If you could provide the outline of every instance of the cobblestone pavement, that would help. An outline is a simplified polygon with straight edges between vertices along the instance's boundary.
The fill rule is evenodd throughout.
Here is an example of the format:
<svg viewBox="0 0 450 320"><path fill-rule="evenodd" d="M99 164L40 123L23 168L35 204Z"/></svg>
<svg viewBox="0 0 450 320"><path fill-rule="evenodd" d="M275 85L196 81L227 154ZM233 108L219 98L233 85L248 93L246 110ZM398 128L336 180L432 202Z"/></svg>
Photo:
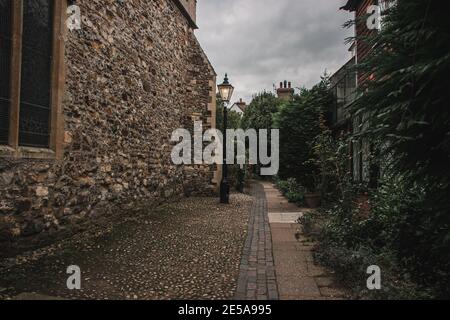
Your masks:
<svg viewBox="0 0 450 320"><path fill-rule="evenodd" d="M272 250L272 243L271 232L267 212L267 203L263 187L260 183L253 183L251 189L252 196L254 197L248 229L248 236L244 246L237 289L235 298L239 300L278 300L279 297L276 279L274 262Z"/></svg>
<svg viewBox="0 0 450 320"><path fill-rule="evenodd" d="M271 183L252 182L251 195L233 194L230 206L219 205L216 198L193 198L129 217L121 224L88 233L17 258L12 261L0 262L0 299L15 297L22 299L51 299L57 297L69 299L211 299L268 300L345 299L347 294L335 284L332 273L314 263L313 254L314 244L304 237L296 220L308 209L300 208L288 203ZM66 270L69 265L79 265L82 272L82 291L69 291L66 286L67 275Z"/></svg>
<svg viewBox="0 0 450 320"><path fill-rule="evenodd" d="M253 197L246 195L231 195L231 205L225 206L218 204L218 200L213 198L194 198L136 215L128 214L129 219L125 222L89 236L83 235L8 262L13 265L0 269L0 299L16 296L30 297L29 293L37 293L39 297L59 297L67 299L229 299L235 296L242 250L246 238L249 213L253 203ZM67 275L66 270L69 265L79 265L82 273L82 291L69 291L66 286Z"/></svg>
<svg viewBox="0 0 450 320"><path fill-rule="evenodd" d="M313 254L314 243L310 242L303 234L300 225L296 222L300 216L310 209L304 208L300 208L288 202L271 183L263 183L264 189L267 196L269 211L270 226L272 234L275 267L280 298L282 300L325 300L344 299L348 296L346 292L336 284L330 271L318 266L314 263Z"/></svg>

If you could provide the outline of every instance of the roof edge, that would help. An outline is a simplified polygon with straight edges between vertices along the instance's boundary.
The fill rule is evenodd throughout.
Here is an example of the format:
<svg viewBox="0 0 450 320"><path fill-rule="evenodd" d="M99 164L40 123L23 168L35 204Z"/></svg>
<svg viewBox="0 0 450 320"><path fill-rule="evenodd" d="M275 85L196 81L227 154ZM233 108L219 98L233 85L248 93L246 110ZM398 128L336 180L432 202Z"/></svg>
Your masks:
<svg viewBox="0 0 450 320"><path fill-rule="evenodd" d="M178 8L186 19L188 20L189 24L192 29L198 29L198 27L197 25L182 3L181 4L180 0L171 0Z"/></svg>
<svg viewBox="0 0 450 320"><path fill-rule="evenodd" d="M217 71L216 73L215 69L210 60L206 54L203 48L195 35L194 34L194 38L197 44L200 49L201 54L204 58L208 64L210 68L211 74L216 77L217 77Z"/></svg>
<svg viewBox="0 0 450 320"><path fill-rule="evenodd" d="M348 0L346 4L342 7L339 9L344 10L346 10L351 12L356 10L358 5L359 5L361 1L359 0Z"/></svg>

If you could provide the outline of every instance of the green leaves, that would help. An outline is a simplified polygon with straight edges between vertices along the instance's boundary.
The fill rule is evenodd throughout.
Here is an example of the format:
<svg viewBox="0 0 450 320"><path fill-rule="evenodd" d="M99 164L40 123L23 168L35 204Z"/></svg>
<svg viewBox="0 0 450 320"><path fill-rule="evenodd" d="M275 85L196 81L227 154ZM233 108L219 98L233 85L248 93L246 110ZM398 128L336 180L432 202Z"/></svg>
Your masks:
<svg viewBox="0 0 450 320"><path fill-rule="evenodd" d="M280 129L280 168L279 175L281 179L294 178L302 185L310 191L316 191L320 174L319 168L317 164L317 156L314 151L314 142L317 136L321 135L321 115L332 106L332 98L328 89L329 85L327 78L323 78L321 82L310 90L306 89L302 89L300 95L296 96L293 102L281 106L279 110L274 116L273 127Z"/></svg>
<svg viewBox="0 0 450 320"><path fill-rule="evenodd" d="M276 97L271 93L263 92L253 97L252 101L245 111L242 120L242 127L245 129L253 129L257 130L264 129L271 129L273 120L273 114L277 112L279 108L280 103Z"/></svg>
<svg viewBox="0 0 450 320"><path fill-rule="evenodd" d="M367 115L361 136L370 139L374 149L380 152L378 161L389 178L377 195L374 219L384 232L372 233L374 242L384 240L387 250L393 250L415 280L436 290L440 296L450 296L450 289L444 283L450 282L450 262L447 243L450 232L450 138L448 134L450 123L450 92L448 82L450 71L450 21L438 1L399 0L397 6L386 16L387 24L381 32L368 39L357 39L373 44L378 44L364 61L359 65L360 71L376 75L376 79L362 84L360 97L354 105L353 114ZM386 158L391 160L386 167Z"/></svg>

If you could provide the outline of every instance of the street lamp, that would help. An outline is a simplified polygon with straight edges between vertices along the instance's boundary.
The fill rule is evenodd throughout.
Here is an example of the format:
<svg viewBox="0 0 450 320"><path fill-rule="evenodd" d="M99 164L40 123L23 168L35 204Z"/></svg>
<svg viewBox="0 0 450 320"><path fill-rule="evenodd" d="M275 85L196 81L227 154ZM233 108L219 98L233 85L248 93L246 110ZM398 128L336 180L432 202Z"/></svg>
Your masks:
<svg viewBox="0 0 450 320"><path fill-rule="evenodd" d="M234 91L234 87L230 83L227 74L225 74L224 82L218 86L220 96L224 106L223 111L223 170L222 179L220 187L220 202L223 204L229 204L230 187L228 181L228 170L226 157L227 151L227 138L228 116L228 106L231 100Z"/></svg>

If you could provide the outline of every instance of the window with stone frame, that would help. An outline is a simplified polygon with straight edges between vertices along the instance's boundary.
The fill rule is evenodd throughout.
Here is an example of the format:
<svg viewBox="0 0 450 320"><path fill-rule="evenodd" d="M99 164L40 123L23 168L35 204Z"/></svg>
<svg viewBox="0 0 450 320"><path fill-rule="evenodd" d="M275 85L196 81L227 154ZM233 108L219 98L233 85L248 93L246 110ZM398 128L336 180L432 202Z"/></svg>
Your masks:
<svg viewBox="0 0 450 320"><path fill-rule="evenodd" d="M16 150L29 147L47 149L56 151L59 139L56 135L60 133L62 84L63 72L63 51L64 13L67 5L66 1L56 0L0 0L0 121L0 144L8 146Z"/></svg>

